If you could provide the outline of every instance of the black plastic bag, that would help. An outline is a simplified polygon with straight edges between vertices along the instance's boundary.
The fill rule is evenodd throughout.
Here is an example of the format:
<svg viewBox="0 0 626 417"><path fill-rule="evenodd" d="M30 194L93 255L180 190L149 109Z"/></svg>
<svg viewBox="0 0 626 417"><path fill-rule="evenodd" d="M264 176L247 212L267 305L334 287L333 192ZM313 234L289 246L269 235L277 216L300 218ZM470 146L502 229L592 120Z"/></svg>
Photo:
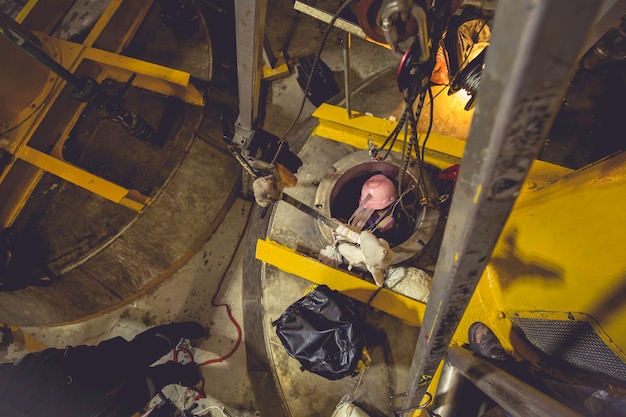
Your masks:
<svg viewBox="0 0 626 417"><path fill-rule="evenodd" d="M61 277L54 273L46 262L47 251L41 239L34 235L28 235L17 233L15 229L10 227L0 229L0 291L15 291L23 289L29 286L49 286Z"/></svg>
<svg viewBox="0 0 626 417"><path fill-rule="evenodd" d="M336 380L354 374L357 364L361 358L364 346L363 323L362 315L359 311L357 302L337 291L332 290L324 285L320 285L312 292L297 301L287 308L280 318L273 322L278 336L289 355L299 361L302 370L309 371L331 380Z"/></svg>
<svg viewBox="0 0 626 417"><path fill-rule="evenodd" d="M323 103L327 101L340 92L339 87L334 79L333 73L326 63L319 59L312 73L315 57L313 53L301 58L297 67L297 80L299 85L309 100L314 106L318 107ZM306 87L308 82L309 87L307 92ZM308 81L311 75L311 80L309 84Z"/></svg>

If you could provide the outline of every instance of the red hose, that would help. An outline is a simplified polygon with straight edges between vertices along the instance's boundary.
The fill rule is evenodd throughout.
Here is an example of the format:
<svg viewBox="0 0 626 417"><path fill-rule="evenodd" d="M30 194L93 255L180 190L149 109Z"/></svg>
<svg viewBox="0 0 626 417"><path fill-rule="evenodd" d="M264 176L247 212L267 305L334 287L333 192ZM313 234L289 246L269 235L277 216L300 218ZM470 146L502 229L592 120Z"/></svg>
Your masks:
<svg viewBox="0 0 626 417"><path fill-rule="evenodd" d="M230 305L226 303L216 304L215 301L220 291L228 271L231 267L243 239L250 220L251 215L254 208L250 208L242 234L237 243L232 256L221 278L216 291L211 301L211 305L214 307L225 307L230 320L236 328L238 336L234 346L227 354L221 357L198 363L198 366L202 366L226 361L228 359L236 352L240 345L242 340L242 331L241 327L234 317L232 313ZM173 353L174 355L174 361L178 362L178 353L183 352L189 355L193 362L193 354L187 349L177 349L175 348Z"/></svg>

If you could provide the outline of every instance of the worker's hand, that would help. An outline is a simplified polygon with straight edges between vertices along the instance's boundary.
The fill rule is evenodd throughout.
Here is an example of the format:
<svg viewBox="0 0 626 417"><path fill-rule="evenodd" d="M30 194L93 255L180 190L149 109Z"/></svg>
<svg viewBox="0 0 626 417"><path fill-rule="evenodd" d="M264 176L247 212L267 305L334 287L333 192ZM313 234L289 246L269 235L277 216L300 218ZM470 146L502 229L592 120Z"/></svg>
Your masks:
<svg viewBox="0 0 626 417"><path fill-rule="evenodd" d="M269 205L278 201L282 198L283 187L279 183L278 179L273 175L269 175L267 176L258 178L253 182L252 186L255 200L257 204L262 207L268 207Z"/></svg>
<svg viewBox="0 0 626 417"><path fill-rule="evenodd" d="M283 191L285 187L294 187L297 183L297 178L288 170L280 164L276 164L275 168L273 168L270 174L256 179L252 185L255 201L262 207L267 207L271 204L281 200Z"/></svg>

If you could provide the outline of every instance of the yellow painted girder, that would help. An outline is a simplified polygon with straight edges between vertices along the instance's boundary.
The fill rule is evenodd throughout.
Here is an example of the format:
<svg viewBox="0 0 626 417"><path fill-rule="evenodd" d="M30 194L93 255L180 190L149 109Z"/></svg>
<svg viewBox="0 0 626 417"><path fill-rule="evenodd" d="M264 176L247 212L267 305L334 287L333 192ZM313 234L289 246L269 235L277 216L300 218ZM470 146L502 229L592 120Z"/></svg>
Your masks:
<svg viewBox="0 0 626 417"><path fill-rule="evenodd" d="M21 148L17 156L21 159L39 168L112 201L123 205L137 211L141 211L150 201L149 197L136 193L131 193L131 190L125 188L90 173L82 169L30 147L26 146Z"/></svg>
<svg viewBox="0 0 626 417"><path fill-rule="evenodd" d="M129 71L129 72L156 78L172 83L183 86L189 86L190 74L186 72L166 67L160 65L114 53L94 48L85 48L83 58Z"/></svg>
<svg viewBox="0 0 626 417"><path fill-rule="evenodd" d="M15 18L15 22L22 23L38 2L40 0L29 0L20 11Z"/></svg>
<svg viewBox="0 0 626 417"><path fill-rule="evenodd" d="M263 80L268 81L272 81L285 76L289 76L289 68L284 57L284 55L281 51L276 58L276 62L274 68L264 65L262 69L262 76Z"/></svg>
<svg viewBox="0 0 626 417"><path fill-rule="evenodd" d="M380 148L386 139L396 126L397 122L353 111L352 117L348 118L347 111L343 108L324 103L314 111L313 116L318 118L319 122L313 134L328 139L347 144L359 149L368 149L370 141ZM462 158L465 145L464 141L431 132L427 143L425 161L441 168L445 168L458 161ZM402 152L405 134L402 129L392 150L396 152ZM418 133L418 141L421 145L425 137L425 133Z"/></svg>
<svg viewBox="0 0 626 417"><path fill-rule="evenodd" d="M367 303L378 287L374 284L343 271L326 265L318 261L298 253L294 250L273 241L259 239L257 243L256 254L257 259L272 265L287 273L296 275L319 285L325 285L363 303ZM422 321L426 306L425 304L390 290L383 288L371 302L371 306L375 308L400 319L412 326L420 326Z"/></svg>
<svg viewBox="0 0 626 417"><path fill-rule="evenodd" d="M194 105L200 106L204 104L204 99L201 93L192 85L182 85L177 83L173 83L159 78L138 74L133 81L132 85L151 91L168 96L176 97L185 102ZM114 66L109 66L105 64L101 64L102 78L112 78L121 82L126 82L132 74L131 70Z"/></svg>
<svg viewBox="0 0 626 417"><path fill-rule="evenodd" d="M169 96L175 96L188 103L195 105L204 105L204 99L202 95L190 82L190 73L141 60L94 48L85 48L82 55L83 59L98 63L102 73L103 78L110 77L122 82L126 81L132 73L137 75L133 82L135 86Z"/></svg>

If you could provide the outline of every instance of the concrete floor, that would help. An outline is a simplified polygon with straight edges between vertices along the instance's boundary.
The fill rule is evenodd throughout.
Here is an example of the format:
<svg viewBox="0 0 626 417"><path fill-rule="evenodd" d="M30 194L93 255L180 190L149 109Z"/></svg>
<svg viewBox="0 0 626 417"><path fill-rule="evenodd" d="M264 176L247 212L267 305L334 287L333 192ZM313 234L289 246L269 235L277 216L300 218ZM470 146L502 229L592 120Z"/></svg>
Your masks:
<svg viewBox="0 0 626 417"><path fill-rule="evenodd" d="M254 242L261 237L300 241L310 246L320 245L309 220L280 203L272 214L261 220L257 206L240 194L231 202L225 195L238 192L239 182L232 180L219 193L223 207L196 207L197 214L208 209L208 218L226 206L225 215L216 228L197 245L189 243L175 268L168 268L167 277L132 299L71 323L41 326L22 326L14 331L14 341L0 351L2 362L10 362L35 349L96 342L119 335L129 338L151 325L180 320L198 320L210 328L209 338L192 349L197 362L218 359L233 352L227 360L202 366L208 397L199 401L199 409L211 416L281 416L315 417L330 416L339 400L346 395L351 396L373 416L390 415L389 395L404 391L417 330L383 313L372 312L369 318L376 326L385 329L390 343L372 348L373 365L356 377L332 381L301 371L297 363L286 355L270 324L291 304L302 296L311 283L262 264L254 259ZM266 84L264 129L281 137L296 115L302 95L295 72L297 58L317 50L324 25L314 19L293 10L291 0L272 0L268 9L267 36L273 50L285 53L291 69L291 75ZM353 109L383 117L397 114L401 100L394 87L395 58L384 48L353 37L351 77L354 88ZM209 22L213 51L218 58L212 62L213 81L207 85L210 106L204 109L205 117L192 144L205 153L208 138L212 150L220 148L219 114L236 111L234 88L231 15L214 2L217 18ZM313 186L323 173L331 159L351 150L344 146L310 136L316 121L310 116L315 107L307 101L298 125L287 138L292 149L300 152L305 164L298 175L301 182L292 195L311 203L315 191ZM342 88L343 60L339 32L334 30L321 57L333 71L338 84ZM198 65L197 49L189 60L171 56L168 64L190 72L202 82L209 70L205 65ZM464 139L472 112L462 114L460 123L440 123L438 133ZM237 166L220 160L217 165L224 177L239 178ZM202 200L216 199L216 190L185 190ZM242 339L239 345L237 327L229 320L226 304L231 308L233 317L242 328ZM180 391L174 386L164 392L180 405ZM191 233L197 240L210 228L203 224ZM316 3L332 11L338 2L327 0ZM342 104L342 93L330 101ZM558 152L549 152L554 159L560 159ZM455 100L442 94L440 100ZM305 225L296 228L293 222Z"/></svg>

